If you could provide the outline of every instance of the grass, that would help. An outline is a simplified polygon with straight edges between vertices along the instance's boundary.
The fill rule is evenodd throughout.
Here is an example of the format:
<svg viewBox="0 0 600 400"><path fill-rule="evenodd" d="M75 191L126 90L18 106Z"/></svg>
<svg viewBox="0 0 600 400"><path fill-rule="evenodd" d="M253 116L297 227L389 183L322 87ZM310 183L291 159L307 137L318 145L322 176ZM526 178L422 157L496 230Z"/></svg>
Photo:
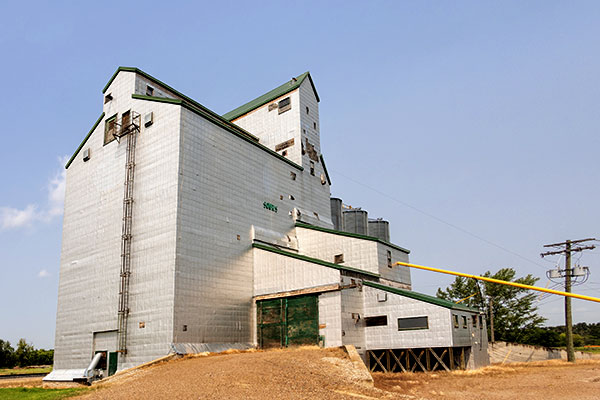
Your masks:
<svg viewBox="0 0 600 400"><path fill-rule="evenodd" d="M0 398L4 400L20 400L24 399L39 400L51 400L62 399L81 394L81 392L87 390L78 388L58 389L28 388L0 388Z"/></svg>
<svg viewBox="0 0 600 400"><path fill-rule="evenodd" d="M49 373L52 371L52 367L46 367L42 368L30 368L0 369L0 375L20 375L24 374L45 373Z"/></svg>
<svg viewBox="0 0 600 400"><path fill-rule="evenodd" d="M575 347L575 350L589 353L600 353L600 347Z"/></svg>

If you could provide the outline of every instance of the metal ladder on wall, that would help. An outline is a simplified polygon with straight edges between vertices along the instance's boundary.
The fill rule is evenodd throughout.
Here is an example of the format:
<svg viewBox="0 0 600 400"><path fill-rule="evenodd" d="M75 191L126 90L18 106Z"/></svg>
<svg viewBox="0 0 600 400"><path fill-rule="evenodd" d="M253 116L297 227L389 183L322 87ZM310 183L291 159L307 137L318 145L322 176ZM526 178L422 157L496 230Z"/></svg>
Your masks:
<svg viewBox="0 0 600 400"><path fill-rule="evenodd" d="M119 141L126 136L127 143L125 168L126 172L124 186L121 253L120 283L119 296L118 319L118 351L123 354L127 354L127 325L129 310L129 287L131 271L131 248L132 236L131 232L132 226L133 201L133 190L135 166L135 154L137 135L140 130L140 115L134 112L130 112L123 115L120 126L115 126L115 131L114 136Z"/></svg>

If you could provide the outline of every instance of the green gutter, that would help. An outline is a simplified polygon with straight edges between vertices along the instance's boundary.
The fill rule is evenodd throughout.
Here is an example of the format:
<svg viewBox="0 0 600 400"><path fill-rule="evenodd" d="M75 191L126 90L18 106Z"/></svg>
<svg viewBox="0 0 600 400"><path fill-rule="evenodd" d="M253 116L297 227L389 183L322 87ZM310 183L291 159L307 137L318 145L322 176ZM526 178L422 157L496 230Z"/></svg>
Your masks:
<svg viewBox="0 0 600 400"><path fill-rule="evenodd" d="M93 132L105 116L105 113L103 112L94 124L88 133L74 153L65 166L65 169L69 169L68 168L74 160L77 155L82 148L90 137Z"/></svg>
<svg viewBox="0 0 600 400"><path fill-rule="evenodd" d="M103 89L102 93L105 93L120 71L129 72L133 72L142 76L146 78L156 84L170 91L184 100L192 104L196 107L218 119L219 119L226 123L230 123L229 121L196 101L173 88L165 83L143 71L137 68L133 67L119 67L110 79ZM257 141L260 140L255 136L245 131L243 132Z"/></svg>
<svg viewBox="0 0 600 400"><path fill-rule="evenodd" d="M328 233L339 235L377 242L408 254L410 253L410 250L401 247L385 241L378 238L355 233L340 231L308 224L299 222L296 222L295 226L298 227L315 230Z"/></svg>
<svg viewBox="0 0 600 400"><path fill-rule="evenodd" d="M149 96L134 94L131 96L134 99L179 105L189 110L202 117L253 145L283 161L295 168L303 172L304 168L283 156L254 140L247 135L245 131L233 124L223 120L221 117L215 118L213 114L205 112L204 109L200 109L184 100Z"/></svg>
<svg viewBox="0 0 600 400"><path fill-rule="evenodd" d="M367 281L363 281L363 285L406 297L425 302L450 309L479 313L480 310L459 304L432 296L412 291L387 286Z"/></svg>
<svg viewBox="0 0 600 400"><path fill-rule="evenodd" d="M342 266L322 260L302 255L289 252L276 248L260 244L254 243L252 247L260 249L266 251L297 259L303 261L328 267L343 271L351 272L368 276L374 278L378 278L381 276L375 273L369 272L355 268L351 267Z"/></svg>
<svg viewBox="0 0 600 400"><path fill-rule="evenodd" d="M324 172L329 185L331 186L331 182L330 177L328 173L324 159L322 153L320 156L320 160L323 166Z"/></svg>

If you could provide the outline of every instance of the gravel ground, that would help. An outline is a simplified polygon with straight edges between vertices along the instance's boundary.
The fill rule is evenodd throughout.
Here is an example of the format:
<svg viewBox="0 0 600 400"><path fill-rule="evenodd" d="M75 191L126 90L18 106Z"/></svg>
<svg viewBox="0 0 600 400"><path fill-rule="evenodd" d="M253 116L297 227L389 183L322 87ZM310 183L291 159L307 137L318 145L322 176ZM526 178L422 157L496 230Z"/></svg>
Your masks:
<svg viewBox="0 0 600 400"><path fill-rule="evenodd" d="M472 371L459 371L450 373L420 374L391 374L377 373L373 374L376 387L385 391L398 394L406 398L436 400L549 400L600 400L600 360L584 360L571 364L564 361L557 360L540 362L511 364L504 366L494 366Z"/></svg>
<svg viewBox="0 0 600 400"><path fill-rule="evenodd" d="M99 386L96 390L77 398L84 399L261 399L337 399L376 398L386 397L386 393L361 382L360 371L356 371L343 349L321 349L313 347L294 349L248 352L199 357L188 357L150 367Z"/></svg>

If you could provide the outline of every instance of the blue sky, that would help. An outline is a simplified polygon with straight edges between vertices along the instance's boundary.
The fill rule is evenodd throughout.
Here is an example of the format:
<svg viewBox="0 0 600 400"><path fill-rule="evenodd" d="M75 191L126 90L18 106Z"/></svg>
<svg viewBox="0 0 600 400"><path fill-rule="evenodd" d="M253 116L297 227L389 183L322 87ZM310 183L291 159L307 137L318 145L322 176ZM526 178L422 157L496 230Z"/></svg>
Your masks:
<svg viewBox="0 0 600 400"><path fill-rule="evenodd" d="M513 266L520 275L533 274L546 286L545 270L564 260L538 257L544 243L600 236L599 108L600 92L600 3L539 1L495 2L351 2L106 2L5 2L0 5L0 71L2 76L0 170L0 337L15 343L22 336L38 347L53 348L61 238L64 157L72 154L102 110L102 88L119 65L137 66L219 113L224 113L309 69L320 94L321 144L333 183L332 194L369 211L370 217L384 217L391 222L392 241L411 250L411 262L477 274ZM600 251L595 250L573 258L593 271L589 282L574 291L600 297ZM429 294L452 281L450 277L413 270L414 289ZM563 323L562 298L550 297L540 300L540 312L551 325ZM599 322L600 304L574 300L574 321Z"/></svg>

